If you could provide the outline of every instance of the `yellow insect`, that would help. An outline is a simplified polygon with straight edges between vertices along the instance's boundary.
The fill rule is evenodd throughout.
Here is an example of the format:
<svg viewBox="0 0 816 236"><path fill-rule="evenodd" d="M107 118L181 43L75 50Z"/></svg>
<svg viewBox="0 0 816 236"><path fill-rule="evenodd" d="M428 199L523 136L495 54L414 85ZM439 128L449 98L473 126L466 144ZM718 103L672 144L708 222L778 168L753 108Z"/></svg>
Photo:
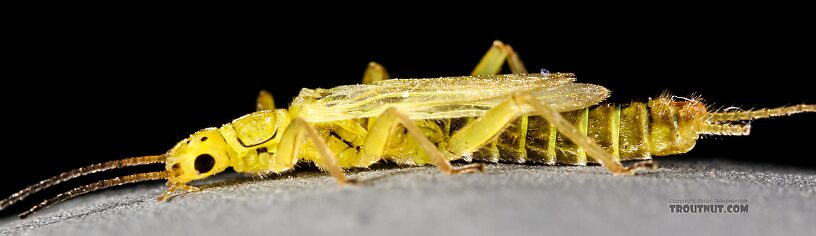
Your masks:
<svg viewBox="0 0 816 236"><path fill-rule="evenodd" d="M602 86L575 82L575 75L568 73L528 73L517 55L510 46L496 41L469 76L422 79L390 79L383 67L375 63L370 64L364 75L363 84L341 86L329 89L303 89L287 109L276 109L270 93L261 92L257 102L258 111L239 118L218 128L206 128L181 141L165 154L124 159L92 165L63 173L26 188L0 201L0 210L42 189L79 176L122 167L164 162L167 170L125 176L102 181L74 189L47 200L20 215L24 217L38 210L82 194L112 186L144 181L166 179L168 188L157 200L165 200L178 191L197 191L187 183L209 177L231 167L237 172L261 175L291 171L298 162L311 162L327 172L341 184L354 182L344 174L344 169L366 167L383 160L405 165L435 165L442 173L453 174L485 171L482 163L453 166L451 160L582 165L598 163L615 175L633 175L637 170L656 168L650 157L684 153L693 148L700 135L748 135L751 125L738 122L816 111L816 105L802 105L750 111L711 111L698 99L679 99L666 95L647 101L619 105L599 103L609 96L609 91ZM505 61L514 74L497 75ZM626 167L620 161L643 160Z"/></svg>

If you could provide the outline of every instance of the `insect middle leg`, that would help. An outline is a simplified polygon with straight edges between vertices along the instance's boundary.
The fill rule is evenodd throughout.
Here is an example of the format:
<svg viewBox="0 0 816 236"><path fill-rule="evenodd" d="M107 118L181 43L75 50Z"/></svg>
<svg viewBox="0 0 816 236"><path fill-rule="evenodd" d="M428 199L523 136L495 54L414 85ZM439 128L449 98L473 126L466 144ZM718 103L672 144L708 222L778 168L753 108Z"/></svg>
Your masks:
<svg viewBox="0 0 816 236"><path fill-rule="evenodd" d="M275 109L275 105L273 97L271 93L265 90L261 90L257 99L256 100L256 111L269 110L273 110Z"/></svg>
<svg viewBox="0 0 816 236"><path fill-rule="evenodd" d="M371 84L375 82L390 79L389 75L383 66L375 62L370 62L364 73L363 80L363 84Z"/></svg>
<svg viewBox="0 0 816 236"><path fill-rule="evenodd" d="M388 109L374 121L371 129L369 129L362 151L359 158L363 164L372 164L380 160L386 150L389 138L393 137L397 126L401 124L417 142L422 150L422 154L426 155L431 164L435 166L444 173L449 174L454 174L474 172L484 172L484 165L480 163L471 164L459 167L453 167L443 152L440 151L422 132L415 122L406 115L393 107Z"/></svg>
<svg viewBox="0 0 816 236"><path fill-rule="evenodd" d="M656 166L650 161L639 162L629 167L625 167L611 154L598 145L590 138L582 134L579 129L563 118L557 110L529 95L516 95L506 100L486 113L478 119L470 123L451 136L447 150L456 155L466 155L472 153L502 132L513 119L523 114L523 105L532 106L535 115L540 115L556 128L562 134L582 149L591 157L597 160L601 165L614 174L619 175L631 175L640 169L652 169Z"/></svg>

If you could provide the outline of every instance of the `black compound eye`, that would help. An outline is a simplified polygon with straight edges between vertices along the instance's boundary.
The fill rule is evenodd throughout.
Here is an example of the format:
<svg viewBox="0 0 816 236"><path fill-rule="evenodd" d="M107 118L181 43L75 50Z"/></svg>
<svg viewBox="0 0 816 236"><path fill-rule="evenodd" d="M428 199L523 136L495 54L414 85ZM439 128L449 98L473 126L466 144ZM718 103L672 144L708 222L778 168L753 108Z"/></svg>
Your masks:
<svg viewBox="0 0 816 236"><path fill-rule="evenodd" d="M199 174L204 173L206 173L213 169L213 168L215 164L215 160L211 155L207 154L202 154L198 156L197 156L194 162L194 166L195 170L199 172Z"/></svg>

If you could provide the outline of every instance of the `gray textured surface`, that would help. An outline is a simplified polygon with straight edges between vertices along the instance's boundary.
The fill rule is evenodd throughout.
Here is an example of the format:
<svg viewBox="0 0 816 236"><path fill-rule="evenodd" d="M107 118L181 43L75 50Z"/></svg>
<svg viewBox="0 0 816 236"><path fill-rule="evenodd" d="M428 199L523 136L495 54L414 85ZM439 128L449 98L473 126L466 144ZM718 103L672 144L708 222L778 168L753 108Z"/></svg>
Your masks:
<svg viewBox="0 0 816 236"><path fill-rule="evenodd" d="M10 217L0 220L0 231L4 234L61 235L287 235L299 234L320 235L446 235L450 234L503 235L577 234L592 235L623 234L652 235L805 235L816 231L816 171L720 161L691 161L679 159L662 159L662 169L652 174L632 177L612 177L599 167L533 166L525 165L489 165L487 173L455 176L444 176L431 167L394 168L384 167L350 174L366 182L363 186L339 187L325 174L310 171L261 180L254 180L232 175L204 185L204 191L184 195L164 204L152 200L164 189L160 183L132 186L83 196L45 210L25 220ZM748 199L749 213L670 214L668 199Z"/></svg>

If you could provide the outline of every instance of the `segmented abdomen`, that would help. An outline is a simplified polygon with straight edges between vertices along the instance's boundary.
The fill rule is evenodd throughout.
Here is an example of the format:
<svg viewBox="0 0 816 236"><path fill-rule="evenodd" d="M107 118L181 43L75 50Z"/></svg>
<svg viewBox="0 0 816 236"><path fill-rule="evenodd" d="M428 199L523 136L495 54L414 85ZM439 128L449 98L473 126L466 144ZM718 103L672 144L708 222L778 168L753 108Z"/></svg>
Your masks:
<svg viewBox="0 0 816 236"><path fill-rule="evenodd" d="M582 149L578 147L558 132L545 120L539 116L527 116L518 118L507 127L493 142L489 143L473 154L473 158L477 161L558 164L583 165L595 162L592 158L588 158ZM598 144L621 160L650 159L649 144L649 113L646 103L634 102L623 106L612 104L601 105L561 114L570 121L582 132L594 140ZM451 121L450 133L455 133L456 129L460 128L469 120L464 119Z"/></svg>

